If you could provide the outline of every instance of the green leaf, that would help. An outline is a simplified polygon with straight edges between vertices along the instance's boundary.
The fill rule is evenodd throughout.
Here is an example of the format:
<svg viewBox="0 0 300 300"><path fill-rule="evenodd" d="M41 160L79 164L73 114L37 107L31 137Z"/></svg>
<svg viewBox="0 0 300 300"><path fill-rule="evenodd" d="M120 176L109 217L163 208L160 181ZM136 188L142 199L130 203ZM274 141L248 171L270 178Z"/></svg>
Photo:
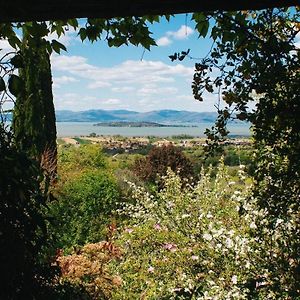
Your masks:
<svg viewBox="0 0 300 300"><path fill-rule="evenodd" d="M52 40L52 41L51 45L53 49L56 53L60 54L61 49L65 51L67 51L66 47L62 44L55 40Z"/></svg>
<svg viewBox="0 0 300 300"><path fill-rule="evenodd" d="M40 23L36 22L31 23L30 21L29 23L25 23L24 27L27 32L33 37L43 37L48 35L49 31L47 24L44 22Z"/></svg>
<svg viewBox="0 0 300 300"><path fill-rule="evenodd" d="M100 38L101 29L96 26L88 26L86 29L86 35L88 39L92 42L97 41L98 38Z"/></svg>
<svg viewBox="0 0 300 300"><path fill-rule="evenodd" d="M199 36L206 37L206 36L208 32L209 26L209 22L210 21L207 20L203 21L199 23L196 26L197 31L198 29L199 35Z"/></svg>
<svg viewBox="0 0 300 300"><path fill-rule="evenodd" d="M5 83L2 77L0 77L0 92L4 91L6 89L5 84Z"/></svg>
<svg viewBox="0 0 300 300"><path fill-rule="evenodd" d="M81 28L79 31L79 33L78 33L82 42L83 41L85 40L87 36L87 32L85 28Z"/></svg>
<svg viewBox="0 0 300 300"><path fill-rule="evenodd" d="M74 28L75 30L78 26L78 22L76 18L72 19L70 19L68 20L68 24Z"/></svg>
<svg viewBox="0 0 300 300"><path fill-rule="evenodd" d="M16 55L13 57L12 57L11 61L10 61L12 65L16 68L22 68L24 66L23 61L23 60L22 56L17 54L18 55Z"/></svg>
<svg viewBox="0 0 300 300"><path fill-rule="evenodd" d="M206 19L206 15L202 12L198 13L194 13L192 16L192 20L195 20L196 23L200 23L205 21Z"/></svg>
<svg viewBox="0 0 300 300"><path fill-rule="evenodd" d="M11 94L15 96L18 96L22 90L22 81L19 76L12 74L9 79L8 82L8 88Z"/></svg>
<svg viewBox="0 0 300 300"><path fill-rule="evenodd" d="M21 46L21 42L18 37L14 35L15 36L10 36L8 39L9 44L14 48L16 49L18 45L19 48Z"/></svg>
<svg viewBox="0 0 300 300"><path fill-rule="evenodd" d="M46 48L50 56L52 53L53 49L50 42L48 40L46 43Z"/></svg>

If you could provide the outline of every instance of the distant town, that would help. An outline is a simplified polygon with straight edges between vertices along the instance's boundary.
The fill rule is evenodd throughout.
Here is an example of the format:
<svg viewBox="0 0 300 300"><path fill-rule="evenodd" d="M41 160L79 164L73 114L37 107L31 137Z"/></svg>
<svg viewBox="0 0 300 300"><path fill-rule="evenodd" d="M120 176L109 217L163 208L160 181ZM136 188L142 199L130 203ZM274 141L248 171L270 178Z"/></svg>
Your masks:
<svg viewBox="0 0 300 300"><path fill-rule="evenodd" d="M167 138L151 137L134 137L112 136L99 136L93 133L88 136L58 138L58 144L60 145L69 144L77 146L81 144L99 144L106 152L113 153L136 153L153 146L162 147L160 146L171 144L179 147L186 148L192 148L202 146L206 146L206 138L197 138L183 134L183 135L174 136ZM251 145L251 140L247 138L231 138L221 143L225 145L229 145L244 146Z"/></svg>

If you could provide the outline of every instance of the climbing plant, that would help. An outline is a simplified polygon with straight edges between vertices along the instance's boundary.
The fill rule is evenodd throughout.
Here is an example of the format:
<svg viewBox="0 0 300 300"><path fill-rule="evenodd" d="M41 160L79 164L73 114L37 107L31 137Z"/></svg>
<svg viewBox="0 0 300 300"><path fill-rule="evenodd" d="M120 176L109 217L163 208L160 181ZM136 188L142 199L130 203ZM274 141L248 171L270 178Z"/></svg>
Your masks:
<svg viewBox="0 0 300 300"><path fill-rule="evenodd" d="M274 283L268 288L274 291L274 295L285 295L294 299L300 295L299 282L298 276L300 267L298 252L300 248L300 221L299 217L300 175L300 50L296 43L300 33L300 11L298 6L292 8L270 9L259 11L197 13L193 15L200 36L211 36L213 43L210 54L195 65L195 73L192 87L194 96L197 100L202 101L205 93L217 93L219 97L218 116L215 126L206 131L210 142L211 149L216 149L219 142L226 138L228 131L226 127L228 120L234 118L251 122L256 151L256 161L257 167L254 177L255 181L253 193L263 213L264 219L256 231L257 237L263 244L270 237L270 231L274 232L280 222L293 224L293 230L280 238L280 251L272 258L265 258L262 268L269 269ZM276 238L274 233L273 245Z"/></svg>

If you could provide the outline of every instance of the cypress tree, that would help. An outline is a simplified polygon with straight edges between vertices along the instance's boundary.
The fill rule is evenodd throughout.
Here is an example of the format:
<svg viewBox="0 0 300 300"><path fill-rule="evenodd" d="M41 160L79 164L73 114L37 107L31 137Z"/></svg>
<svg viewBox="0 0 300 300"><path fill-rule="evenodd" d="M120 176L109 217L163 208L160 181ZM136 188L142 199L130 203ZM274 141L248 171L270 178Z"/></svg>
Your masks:
<svg viewBox="0 0 300 300"><path fill-rule="evenodd" d="M57 148L56 143L56 132L55 115L52 88L52 81L51 68L49 56L46 46L45 40L38 37L30 38L30 46L25 33L24 35L22 48L20 51L23 63L22 68L19 69L19 76L21 80L22 87L16 99L13 117L13 127L16 143L21 150L26 152L32 157L38 160L51 180L55 179L56 171Z"/></svg>

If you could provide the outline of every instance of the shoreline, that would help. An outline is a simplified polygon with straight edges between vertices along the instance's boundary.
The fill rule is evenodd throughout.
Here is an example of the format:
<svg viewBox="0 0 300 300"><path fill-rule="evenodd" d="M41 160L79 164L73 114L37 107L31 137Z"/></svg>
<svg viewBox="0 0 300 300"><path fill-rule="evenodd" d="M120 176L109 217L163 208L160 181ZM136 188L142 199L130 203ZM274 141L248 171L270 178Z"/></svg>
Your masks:
<svg viewBox="0 0 300 300"><path fill-rule="evenodd" d="M200 138L204 138L206 137L204 133L207 128L210 128L215 124L211 123L207 123L197 124L197 127L112 127L94 126L93 122L80 123L76 122L57 122L57 138L71 137L75 137L90 136L91 134L94 136L112 136L135 137L158 137L163 138L181 135L186 135ZM251 137L250 124L235 124L228 126L230 133L230 137Z"/></svg>

